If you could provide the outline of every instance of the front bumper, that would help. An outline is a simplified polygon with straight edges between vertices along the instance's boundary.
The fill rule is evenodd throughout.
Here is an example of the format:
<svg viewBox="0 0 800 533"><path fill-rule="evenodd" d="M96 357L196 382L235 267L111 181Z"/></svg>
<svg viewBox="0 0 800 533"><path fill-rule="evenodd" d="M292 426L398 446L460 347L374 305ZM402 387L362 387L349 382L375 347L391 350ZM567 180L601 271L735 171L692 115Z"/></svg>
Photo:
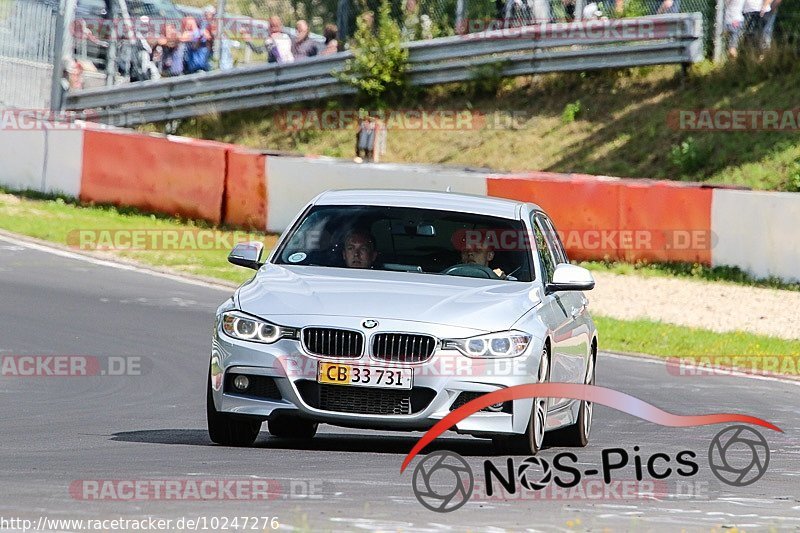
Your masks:
<svg viewBox="0 0 800 533"><path fill-rule="evenodd" d="M216 328L212 345L211 373L212 394L216 409L222 412L266 420L278 415L289 414L324 423L357 428L425 431L477 393L484 393L515 385L535 382L543 340L534 337L523 356L504 359L475 359L466 357L454 350L444 350L439 345L431 357L423 363L399 364L376 360L365 354L358 358L339 359L312 355L305 350L300 341L283 339L273 344L261 344L231 338ZM320 361L377 367L413 369L413 388L408 391L317 383L317 369ZM529 398L506 403L496 411L480 411L459 422L455 428L457 432L481 436L524 433L530 418L532 402ZM461 338L485 332L464 328L445 327L431 324L381 320L380 328L364 332L366 336L387 331L402 331L432 335L437 338ZM281 325L297 327L324 322L329 327L359 329L363 317L303 317L303 322L282 320ZM232 379L237 375L249 375L252 386L244 392L235 390Z"/></svg>

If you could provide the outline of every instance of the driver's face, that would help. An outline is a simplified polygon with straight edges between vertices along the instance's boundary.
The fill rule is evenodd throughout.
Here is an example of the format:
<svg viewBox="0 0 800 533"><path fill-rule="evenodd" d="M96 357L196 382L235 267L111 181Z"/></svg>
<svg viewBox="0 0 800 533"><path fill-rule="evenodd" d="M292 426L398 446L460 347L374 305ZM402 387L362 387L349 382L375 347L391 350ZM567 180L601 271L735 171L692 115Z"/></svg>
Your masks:
<svg viewBox="0 0 800 533"><path fill-rule="evenodd" d="M352 268L359 268L366 269L372 266L377 256L377 252L374 249L369 239L362 235L355 234L351 236L346 240L343 255L347 267Z"/></svg>
<svg viewBox="0 0 800 533"><path fill-rule="evenodd" d="M461 262L465 264L474 264L484 266L489 266L489 262L494 258L494 252L480 245L475 245L461 251Z"/></svg>

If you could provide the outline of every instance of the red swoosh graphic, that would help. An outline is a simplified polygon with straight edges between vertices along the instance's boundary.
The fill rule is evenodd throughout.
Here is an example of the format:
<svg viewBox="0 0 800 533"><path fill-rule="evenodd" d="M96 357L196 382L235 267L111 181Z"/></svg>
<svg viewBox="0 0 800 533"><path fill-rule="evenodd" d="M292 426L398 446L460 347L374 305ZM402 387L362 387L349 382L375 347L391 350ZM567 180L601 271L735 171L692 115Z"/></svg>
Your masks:
<svg viewBox="0 0 800 533"><path fill-rule="evenodd" d="M662 410L633 396L612 389L592 385L559 383L539 383L513 386L488 393L467 403L451 412L431 428L422 436L403 461L401 468L401 474L418 453L437 437L465 418L490 405L517 399L543 397L567 398L588 401L609 407L617 410L663 426L674 427L689 427L737 422L753 424L777 431L782 432L780 428L765 420L749 415L725 413L698 415L677 415Z"/></svg>

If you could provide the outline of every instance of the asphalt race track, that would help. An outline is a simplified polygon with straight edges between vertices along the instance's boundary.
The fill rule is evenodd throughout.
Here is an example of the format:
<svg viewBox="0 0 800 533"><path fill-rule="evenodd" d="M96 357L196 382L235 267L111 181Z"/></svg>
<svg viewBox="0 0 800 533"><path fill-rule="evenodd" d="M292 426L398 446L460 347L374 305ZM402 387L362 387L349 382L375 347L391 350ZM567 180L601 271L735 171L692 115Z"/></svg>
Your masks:
<svg viewBox="0 0 800 533"><path fill-rule="evenodd" d="M400 476L401 461L421 434L358 431L325 426L310 444L270 438L265 427L254 448L241 449L212 446L205 429L205 390L213 312L231 291L59 255L0 238L0 356L35 355L76 355L141 358L143 375L76 377L0 377L0 516L82 518L278 517L282 529L303 531L376 530L398 531L647 529L652 530L708 530L719 527L800 529L800 425L798 384L733 376L675 376L662 363L600 354L597 383L623 391L677 414L736 412L762 417L784 429L784 434L758 428L770 444L771 457L767 473L754 484L741 488L720 484L709 469L707 454L712 437L725 426L675 429L659 426L604 407L597 407L590 446L575 451L581 468L599 467L602 448L639 446L644 458L660 451L673 457L682 450L695 450L700 472L689 480L703 493L698 497L604 498L556 497L546 500L516 498L474 501L448 514L423 509L412 491L412 467ZM254 479L268 479L277 490L270 501L225 500L111 499L87 501L69 490L84 480ZM493 455L489 441L447 433L431 449L449 448L465 457L481 480L485 458L504 467L506 458ZM633 480L633 468L617 471L618 479ZM565 450L550 447L541 454L546 460Z"/></svg>

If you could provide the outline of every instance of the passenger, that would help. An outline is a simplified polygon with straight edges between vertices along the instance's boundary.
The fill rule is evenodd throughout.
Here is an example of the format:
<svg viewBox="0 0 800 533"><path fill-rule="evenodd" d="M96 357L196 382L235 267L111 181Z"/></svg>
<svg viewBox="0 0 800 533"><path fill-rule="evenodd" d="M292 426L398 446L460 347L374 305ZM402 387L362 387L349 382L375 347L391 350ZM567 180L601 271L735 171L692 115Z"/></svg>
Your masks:
<svg viewBox="0 0 800 533"><path fill-rule="evenodd" d="M377 257L377 253L375 243L375 239L368 231L356 229L349 232L344 239L343 257L348 268L354 268L365 269L372 268Z"/></svg>

